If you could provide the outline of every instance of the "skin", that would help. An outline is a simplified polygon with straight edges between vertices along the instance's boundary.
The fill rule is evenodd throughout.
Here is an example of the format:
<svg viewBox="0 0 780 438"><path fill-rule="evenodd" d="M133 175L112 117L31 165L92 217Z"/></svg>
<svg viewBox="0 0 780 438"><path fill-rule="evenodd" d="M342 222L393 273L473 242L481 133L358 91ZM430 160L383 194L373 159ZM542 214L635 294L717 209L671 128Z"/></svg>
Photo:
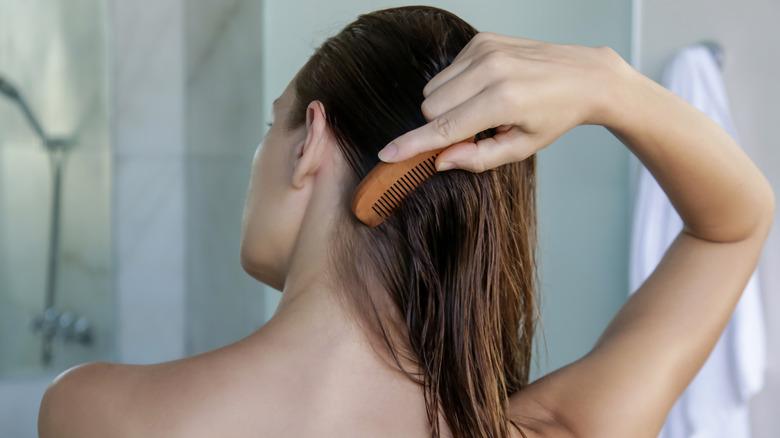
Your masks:
<svg viewBox="0 0 780 438"><path fill-rule="evenodd" d="M684 219L685 226L655 272L623 306L590 353L579 360L540 379L510 398L509 414L522 418L527 436L655 437L668 411L701 366L723 330L758 259L774 213L774 194L763 176L724 130L689 104L632 69L612 49L553 44L481 32L424 90L423 112L430 123L395 140L380 157L392 161L452 143L490 127L499 127L500 135L475 143L460 142L442 153L436 161L442 171L455 166L477 172L526 157L544 148L573 126L599 123L615 134L652 172ZM143 436L389 436L428 436L422 391L386 364L335 300L326 262L329 238L346 167L325 120L324 107L317 101L308 105L306 126L290 133L281 129L294 94L289 85L274 108L276 120L255 156L245 210L241 259L247 273L284 292L272 320L245 339L212 352L171 362L142 366L94 362L69 370L54 381L42 400L39 424L40 437Z"/></svg>

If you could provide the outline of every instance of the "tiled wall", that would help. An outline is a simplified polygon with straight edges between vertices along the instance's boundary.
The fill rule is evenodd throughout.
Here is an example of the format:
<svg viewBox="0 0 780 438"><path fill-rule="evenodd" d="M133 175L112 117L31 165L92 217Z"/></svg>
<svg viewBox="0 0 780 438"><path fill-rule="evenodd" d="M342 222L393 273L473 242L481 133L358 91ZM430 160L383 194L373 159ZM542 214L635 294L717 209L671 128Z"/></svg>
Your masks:
<svg viewBox="0 0 780 438"><path fill-rule="evenodd" d="M272 290L266 291L261 284L244 273L240 265L239 254L242 212L253 154L266 129L262 121L262 55L260 42L263 20L260 0L236 0L216 2L209 0L191 0L186 2L185 19L186 53L186 79L185 98L187 154L185 164L186 198L186 225L185 229L187 306L186 323L187 355L216 348L244 337L264 323L263 297L265 293L280 294Z"/></svg>
<svg viewBox="0 0 780 438"><path fill-rule="evenodd" d="M262 136L261 101L260 0L206 1L150 0L113 3L114 62L115 98L116 187L114 191L116 242L119 360L126 362L153 362L167 360L216 348L249 334L263 323L263 287L242 271L239 259L240 225L252 155Z"/></svg>
<svg viewBox="0 0 780 438"><path fill-rule="evenodd" d="M111 31L112 99L115 182L113 193L113 216L115 232L114 257L116 264L114 283L117 300L117 359L124 362L147 363L177 358L184 355L185 272L184 257L185 183L184 178L185 146L183 5L180 0L149 1L116 1L111 3Z"/></svg>

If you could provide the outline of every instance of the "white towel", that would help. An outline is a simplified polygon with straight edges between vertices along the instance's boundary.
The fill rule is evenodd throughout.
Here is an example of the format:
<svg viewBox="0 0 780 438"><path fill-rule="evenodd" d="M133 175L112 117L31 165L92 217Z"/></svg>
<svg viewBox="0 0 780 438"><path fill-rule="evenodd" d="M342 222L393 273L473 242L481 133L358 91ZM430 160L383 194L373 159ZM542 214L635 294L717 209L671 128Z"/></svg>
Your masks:
<svg viewBox="0 0 780 438"><path fill-rule="evenodd" d="M756 271L754 272L726 329L706 363L673 407L660 434L660 438L750 438L748 400L763 387L766 362L765 331L762 306ZM630 289L633 293L651 273L682 228L682 222L663 191L646 168L641 167L633 224L630 267ZM731 117L721 72L711 52L705 46L695 45L681 49L665 68L662 85L689 102L720 124L735 140L739 142Z"/></svg>

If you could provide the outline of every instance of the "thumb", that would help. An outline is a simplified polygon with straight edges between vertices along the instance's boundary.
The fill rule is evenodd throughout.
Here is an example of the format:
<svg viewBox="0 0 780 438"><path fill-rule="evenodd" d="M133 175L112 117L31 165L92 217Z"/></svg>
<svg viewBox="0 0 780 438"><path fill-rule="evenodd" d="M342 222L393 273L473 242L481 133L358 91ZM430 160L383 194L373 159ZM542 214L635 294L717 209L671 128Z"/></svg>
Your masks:
<svg viewBox="0 0 780 438"><path fill-rule="evenodd" d="M475 143L466 141L458 143L442 151L436 160L435 165L438 171L442 171L456 168L478 173L509 163L522 160L535 153L534 142L531 136L525 133L517 126L490 137L480 140Z"/></svg>

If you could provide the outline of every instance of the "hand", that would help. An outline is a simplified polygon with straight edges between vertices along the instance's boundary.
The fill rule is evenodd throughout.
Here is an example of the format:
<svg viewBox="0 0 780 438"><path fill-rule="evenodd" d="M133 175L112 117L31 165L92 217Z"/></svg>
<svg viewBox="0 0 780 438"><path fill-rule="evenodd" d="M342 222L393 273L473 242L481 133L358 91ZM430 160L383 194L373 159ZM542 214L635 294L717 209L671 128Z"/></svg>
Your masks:
<svg viewBox="0 0 780 438"><path fill-rule="evenodd" d="M430 80L422 92L425 98L421 108L428 123L397 138L380 152L380 159L389 162L402 161L423 152L451 145L440 154L436 162L438 171L458 168L479 172L507 163L522 160L547 146L571 128L581 124L604 124L612 90L622 65L629 66L609 47L594 48L574 45L563 45L482 32L478 34L464 47L451 64ZM475 142L463 141L488 128L497 128L497 135Z"/></svg>

